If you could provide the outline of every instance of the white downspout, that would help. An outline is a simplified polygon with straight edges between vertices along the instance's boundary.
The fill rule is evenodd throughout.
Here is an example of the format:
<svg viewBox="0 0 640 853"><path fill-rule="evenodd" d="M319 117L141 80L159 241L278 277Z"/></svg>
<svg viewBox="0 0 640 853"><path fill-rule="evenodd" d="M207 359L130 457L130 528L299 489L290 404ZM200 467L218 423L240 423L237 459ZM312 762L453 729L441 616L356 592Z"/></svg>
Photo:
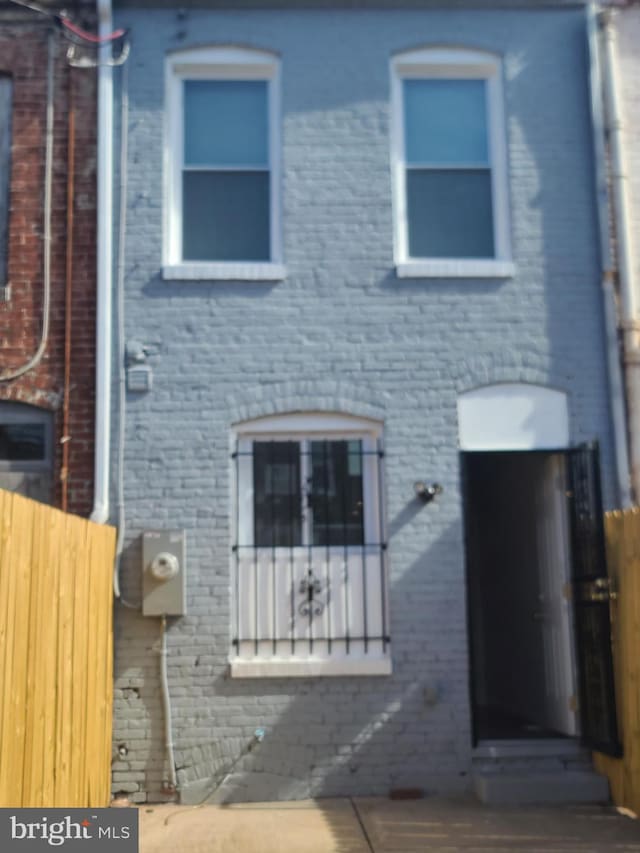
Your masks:
<svg viewBox="0 0 640 853"><path fill-rule="evenodd" d="M599 235L600 239L601 277L611 415L614 434L614 447L618 493L622 507L629 507L632 502L630 490L629 459L627 445L627 431L624 388L620 359L617 314L614 280L615 276L611 250L604 122L602 110L602 76L598 43L597 13L591 4L587 12L587 25L590 66L590 82L591 112L596 178Z"/></svg>
<svg viewBox="0 0 640 853"><path fill-rule="evenodd" d="M624 160L623 129L622 111L618 94L619 88L617 79L616 44L612 10L601 11L603 59L603 90L606 124L608 133L611 171L611 187L614 219L621 320L624 345L624 364L627 396L628 428L631 469L631 484L635 501L640 500L640 433L638 420L640 413L640 361L638 307L638 290L633 278L633 268L629 227L629 204L627 188L627 173Z"/></svg>
<svg viewBox="0 0 640 853"><path fill-rule="evenodd" d="M99 48L98 82L97 163L97 277L95 430L94 503L91 520L103 524L109 519L110 420L112 317L112 215L113 149L113 68L104 62L106 53L111 51L111 43ZM102 38L112 33L112 19L111 0L97 0L98 32Z"/></svg>

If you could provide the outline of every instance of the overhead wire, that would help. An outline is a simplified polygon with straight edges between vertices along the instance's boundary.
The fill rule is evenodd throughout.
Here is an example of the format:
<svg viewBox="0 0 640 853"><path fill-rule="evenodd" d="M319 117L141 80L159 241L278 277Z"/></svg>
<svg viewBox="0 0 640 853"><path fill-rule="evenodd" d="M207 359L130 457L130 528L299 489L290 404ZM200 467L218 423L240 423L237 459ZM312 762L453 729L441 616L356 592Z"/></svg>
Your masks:
<svg viewBox="0 0 640 853"><path fill-rule="evenodd" d="M116 41L125 37L128 31L125 29L118 29L109 34L102 36L90 32L84 29L75 23L63 12L59 12L53 11L29 0L9 0L9 2L48 17L62 28L63 34L72 40L80 40L81 43L88 43L96 45L101 45Z"/></svg>

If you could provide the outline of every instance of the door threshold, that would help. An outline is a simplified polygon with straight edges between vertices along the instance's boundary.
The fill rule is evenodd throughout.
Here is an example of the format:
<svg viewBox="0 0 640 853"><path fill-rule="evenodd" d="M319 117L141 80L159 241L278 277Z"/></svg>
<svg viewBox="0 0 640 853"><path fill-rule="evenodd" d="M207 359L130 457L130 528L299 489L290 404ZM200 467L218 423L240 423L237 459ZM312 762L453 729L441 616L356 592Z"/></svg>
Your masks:
<svg viewBox="0 0 640 853"><path fill-rule="evenodd" d="M502 739L480 740L472 750L472 759L480 759L520 758L549 756L553 757L582 755L585 750L577 737L563 737L544 739L540 738L530 739Z"/></svg>

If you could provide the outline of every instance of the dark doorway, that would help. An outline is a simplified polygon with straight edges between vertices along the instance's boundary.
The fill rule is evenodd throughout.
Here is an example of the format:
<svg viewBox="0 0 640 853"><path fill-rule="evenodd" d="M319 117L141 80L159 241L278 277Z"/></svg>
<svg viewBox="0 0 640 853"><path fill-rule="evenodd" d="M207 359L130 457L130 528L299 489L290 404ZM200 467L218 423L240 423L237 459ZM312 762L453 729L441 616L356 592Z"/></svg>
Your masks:
<svg viewBox="0 0 640 853"><path fill-rule="evenodd" d="M467 560L468 605L474 733L476 740L572 736L577 733L574 664L569 586L570 572L570 530L566 493L567 464L565 452L462 452Z"/></svg>

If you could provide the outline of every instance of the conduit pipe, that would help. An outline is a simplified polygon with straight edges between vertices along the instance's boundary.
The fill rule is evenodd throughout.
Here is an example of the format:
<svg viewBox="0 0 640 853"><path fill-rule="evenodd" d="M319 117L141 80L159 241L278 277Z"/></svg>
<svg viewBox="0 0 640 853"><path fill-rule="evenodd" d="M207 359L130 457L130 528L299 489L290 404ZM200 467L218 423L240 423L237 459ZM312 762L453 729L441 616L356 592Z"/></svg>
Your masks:
<svg viewBox="0 0 640 853"><path fill-rule="evenodd" d="M161 689L163 703L165 730L165 746L169 770L169 783L172 793L177 790L177 777L175 761L172 728L172 719L171 702L168 683L167 662L167 643L166 639L167 627L166 615L161 615L160 671Z"/></svg>
<svg viewBox="0 0 640 853"><path fill-rule="evenodd" d="M601 269L601 279L611 416L613 428L618 498L622 507L631 506L629 463L624 388L620 361L614 263L611 250L607 172L607 163L605 147L605 127L602 107L603 73L607 76L607 70L601 68L598 34L597 12L591 4L587 11L587 26L590 64L590 80L591 112L596 180Z"/></svg>
<svg viewBox="0 0 640 853"><path fill-rule="evenodd" d="M599 16L602 37L603 93L606 127L608 136L611 173L611 188L617 260L617 273L619 292L620 317L623 339L623 351L628 420L627 424L629 445L632 493L636 503L640 498L640 352L639 341L640 325L638 317L638 294L637 285L634 278L629 225L630 221L627 176L627 172L624 158L622 110L619 97L616 57L616 43L613 10L603 10Z"/></svg>
<svg viewBox="0 0 640 853"><path fill-rule="evenodd" d="M94 505L90 520L104 524L109 518L110 419L112 309L112 285L113 153L113 69L106 61L106 54L112 50L111 44L107 42L98 48L97 197L97 295L96 318L96 368L94 462ZM97 0L99 37L107 37L112 31L112 19L111 0Z"/></svg>

